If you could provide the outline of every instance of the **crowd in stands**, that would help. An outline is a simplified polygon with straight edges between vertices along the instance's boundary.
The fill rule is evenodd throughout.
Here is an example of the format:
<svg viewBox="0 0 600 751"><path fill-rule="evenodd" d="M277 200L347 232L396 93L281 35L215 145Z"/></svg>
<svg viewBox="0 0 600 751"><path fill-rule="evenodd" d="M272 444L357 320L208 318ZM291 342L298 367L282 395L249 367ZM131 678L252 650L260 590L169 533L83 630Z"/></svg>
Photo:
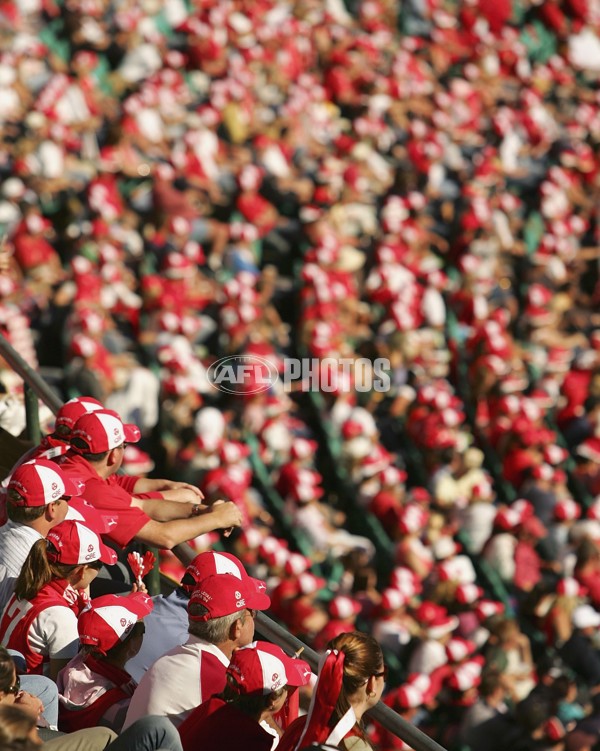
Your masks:
<svg viewBox="0 0 600 751"><path fill-rule="evenodd" d="M301 0L203 0L112 4L101 0L6 0L0 3L0 331L29 364L40 371L68 404L57 418L41 411L48 436L25 457L35 463L6 469L0 531L0 642L21 655L0 654L0 712L16 700L41 724L86 734L100 716L110 728L87 746L178 748L172 716L187 750L200 729L217 740L241 711L258 748L279 744L323 743L351 709L332 745L388 751L407 744L362 717L379 698L452 751L514 748L582 751L600 742L600 214L600 9L597 0ZM299 682L296 662L259 642L250 660L280 661L289 691L282 710L279 684L263 685L261 702L249 702L240 676L261 670L234 661L252 641L255 609L263 610L325 655L318 681ZM210 369L220 358L236 355L265 360L280 377L267 388L225 394L211 384ZM174 592L149 599L131 577L122 550L134 543L155 545ZM210 578L231 575L269 600L240 612L215 610ZM0 427L17 437L25 430L22 383L7 366L1 375ZM167 687L200 651L209 679L183 696ZM224 555L215 571L186 569L171 549L186 540L199 556ZM317 368L285 388L286 362L303 358ZM388 388L361 390L377 376L375 362L384 361ZM35 729L1 714L0 724L34 736ZM215 636L211 620L230 619Z"/></svg>

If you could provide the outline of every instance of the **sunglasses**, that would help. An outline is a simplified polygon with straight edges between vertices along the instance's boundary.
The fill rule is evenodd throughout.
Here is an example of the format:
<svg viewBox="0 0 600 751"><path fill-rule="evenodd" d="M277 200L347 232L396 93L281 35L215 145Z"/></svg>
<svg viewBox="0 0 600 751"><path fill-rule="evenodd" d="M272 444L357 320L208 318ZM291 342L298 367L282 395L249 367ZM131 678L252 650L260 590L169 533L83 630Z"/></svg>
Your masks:
<svg viewBox="0 0 600 751"><path fill-rule="evenodd" d="M17 674L14 685L8 687L2 690L7 694L13 694L15 697L19 693L21 689L20 684L20 678Z"/></svg>
<svg viewBox="0 0 600 751"><path fill-rule="evenodd" d="M375 673L373 673L373 677L380 678L380 677L384 679L384 681L387 679L388 675L388 667L384 666L382 671Z"/></svg>

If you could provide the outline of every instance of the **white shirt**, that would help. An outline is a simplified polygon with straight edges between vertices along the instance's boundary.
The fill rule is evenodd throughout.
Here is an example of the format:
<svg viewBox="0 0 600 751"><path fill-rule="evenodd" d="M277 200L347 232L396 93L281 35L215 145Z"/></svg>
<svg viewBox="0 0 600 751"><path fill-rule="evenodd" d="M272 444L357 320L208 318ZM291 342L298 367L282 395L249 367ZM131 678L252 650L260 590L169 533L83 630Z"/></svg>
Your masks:
<svg viewBox="0 0 600 751"><path fill-rule="evenodd" d="M190 635L186 643L175 647L157 660L144 674L131 700L123 728L124 730L135 721L148 715L166 716L178 727L192 710L224 687L226 668L229 664L229 659L218 647L194 636ZM214 678L220 676L222 667L222 683L216 691L208 693L208 685L214 684Z"/></svg>
<svg viewBox="0 0 600 751"><path fill-rule="evenodd" d="M36 541L44 538L38 532L29 526L13 522L9 520L6 525L0 528L0 614L2 613L14 591L14 584L33 545Z"/></svg>

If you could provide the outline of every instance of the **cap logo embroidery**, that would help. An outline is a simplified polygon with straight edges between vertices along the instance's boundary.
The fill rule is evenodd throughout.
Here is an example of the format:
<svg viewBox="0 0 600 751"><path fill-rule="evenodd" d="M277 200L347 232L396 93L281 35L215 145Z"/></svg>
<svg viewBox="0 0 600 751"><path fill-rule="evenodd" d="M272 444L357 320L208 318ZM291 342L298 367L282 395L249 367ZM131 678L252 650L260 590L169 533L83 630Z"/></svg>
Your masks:
<svg viewBox="0 0 600 751"><path fill-rule="evenodd" d="M122 618L121 617L120 622L121 627L125 628L127 626L127 622L128 623L126 618Z"/></svg>
<svg viewBox="0 0 600 751"><path fill-rule="evenodd" d="M89 544L87 550L88 552L92 552L94 549L94 548L93 544Z"/></svg>
<svg viewBox="0 0 600 751"><path fill-rule="evenodd" d="M236 607L242 609L240 608L244 608L246 606L245 601L243 598L236 601Z"/></svg>
<svg viewBox="0 0 600 751"><path fill-rule="evenodd" d="M241 599L242 597L241 593L239 591L235 591L234 595L236 598L237 599Z"/></svg>

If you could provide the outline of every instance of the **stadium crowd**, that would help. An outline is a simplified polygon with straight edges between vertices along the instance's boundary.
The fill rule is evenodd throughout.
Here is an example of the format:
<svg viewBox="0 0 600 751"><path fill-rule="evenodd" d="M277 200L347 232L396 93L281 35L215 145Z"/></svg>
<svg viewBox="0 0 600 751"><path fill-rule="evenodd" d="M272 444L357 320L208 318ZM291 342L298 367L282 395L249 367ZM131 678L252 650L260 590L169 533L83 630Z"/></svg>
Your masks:
<svg viewBox="0 0 600 751"><path fill-rule="evenodd" d="M247 745L296 749L313 742L384 751L408 747L365 715L379 698L451 751L515 748L583 751L600 742L600 212L600 7L597 0L367 0L106 2L102 0L7 0L0 5L0 330L17 351L52 383L67 404L56 418L44 416L48 435L6 479L0 538L0 643L20 654L0 653L0 713L16 700L37 724L56 747L196 748L200 735L218 746L237 721ZM305 676L305 663L253 638L255 610L263 610L324 654L318 679ZM251 383L234 395L213 388L209 368L222 356L265 359L280 377L268 390ZM132 542L155 545L174 592L149 598L122 553ZM5 367L0 426L17 437L25 426L22 382ZM317 361L317 372L285 387L286 361ZM11 743L10 729L38 737L17 715L0 714L0 743ZM386 360L387 390L356 388ZM171 550L187 540L198 557L186 569ZM275 663L286 682L261 682Z"/></svg>

